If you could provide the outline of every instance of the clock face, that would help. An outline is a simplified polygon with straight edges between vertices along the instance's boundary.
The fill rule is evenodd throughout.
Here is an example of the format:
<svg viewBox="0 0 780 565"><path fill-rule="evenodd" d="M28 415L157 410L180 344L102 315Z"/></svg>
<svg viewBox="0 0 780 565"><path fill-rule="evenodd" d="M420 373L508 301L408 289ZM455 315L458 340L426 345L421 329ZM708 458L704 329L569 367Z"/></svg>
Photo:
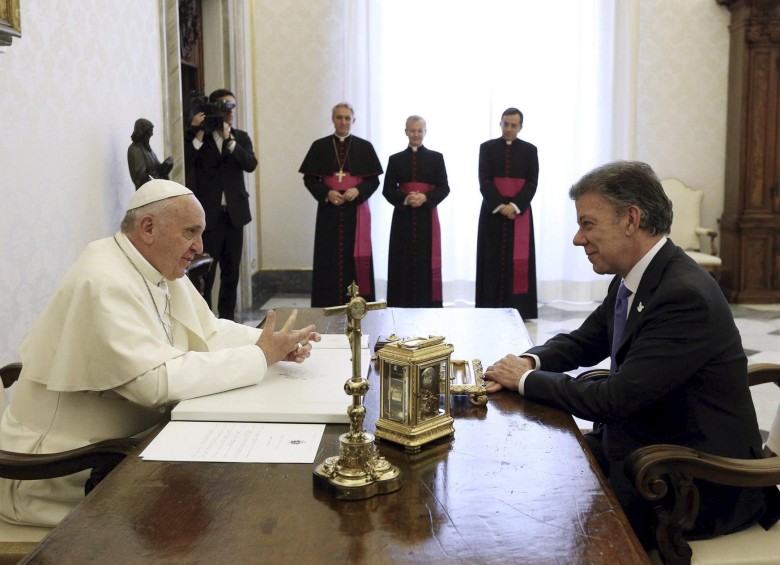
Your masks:
<svg viewBox="0 0 780 565"><path fill-rule="evenodd" d="M367 308L365 300L360 297L351 300L348 307L349 309L349 315L354 319L361 319L365 316L367 312Z"/></svg>

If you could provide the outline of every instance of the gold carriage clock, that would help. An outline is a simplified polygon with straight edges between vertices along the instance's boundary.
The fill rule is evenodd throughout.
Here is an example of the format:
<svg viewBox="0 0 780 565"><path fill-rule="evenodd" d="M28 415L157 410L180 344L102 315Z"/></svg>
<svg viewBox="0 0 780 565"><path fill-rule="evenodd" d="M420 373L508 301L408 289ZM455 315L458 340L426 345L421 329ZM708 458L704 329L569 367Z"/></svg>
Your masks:
<svg viewBox="0 0 780 565"><path fill-rule="evenodd" d="M443 337L406 339L390 342L378 351L380 379L380 418L376 421L376 441L385 440L403 445L406 451L413 453L419 451L423 445L439 438L454 435L453 419L450 414L450 358L454 347L445 343Z"/></svg>

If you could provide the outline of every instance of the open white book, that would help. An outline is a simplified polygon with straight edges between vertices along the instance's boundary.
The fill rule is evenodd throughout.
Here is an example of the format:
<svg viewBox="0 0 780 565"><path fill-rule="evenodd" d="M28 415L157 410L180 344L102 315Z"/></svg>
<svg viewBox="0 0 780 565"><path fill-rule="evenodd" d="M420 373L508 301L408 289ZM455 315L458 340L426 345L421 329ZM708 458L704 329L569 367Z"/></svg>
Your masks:
<svg viewBox="0 0 780 565"><path fill-rule="evenodd" d="M345 334L325 334L320 343L313 343L311 357L302 364L280 362L269 368L265 377L259 384L212 395L181 401L173 410L171 416L173 420L240 422L336 423L349 423L347 409L351 403L351 397L344 393L344 384L352 375L351 351ZM361 341L361 374L366 377L371 357L368 347L368 336L364 335Z"/></svg>

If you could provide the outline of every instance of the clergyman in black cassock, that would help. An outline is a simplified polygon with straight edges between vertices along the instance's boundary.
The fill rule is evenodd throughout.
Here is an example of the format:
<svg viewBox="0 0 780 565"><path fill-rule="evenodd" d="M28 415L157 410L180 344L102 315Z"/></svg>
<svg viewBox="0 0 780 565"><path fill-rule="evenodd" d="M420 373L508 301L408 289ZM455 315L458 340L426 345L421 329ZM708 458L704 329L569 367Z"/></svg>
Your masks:
<svg viewBox="0 0 780 565"><path fill-rule="evenodd" d="M426 129L426 121L417 115L407 118L406 133L409 139L409 148L390 157L384 181L383 196L394 206L389 247L387 300L389 307L442 307L441 250L441 235L437 207L450 192L443 155L422 145Z"/></svg>
<svg viewBox="0 0 780 565"><path fill-rule="evenodd" d="M539 168L536 146L516 138L523 125L523 114L515 108L508 108L501 117L502 137L481 143L479 157L479 180L483 201L480 212L478 231L475 307L515 307L524 319L537 318L537 300L533 219L530 205L537 188Z"/></svg>
<svg viewBox="0 0 780 565"><path fill-rule="evenodd" d="M379 186L379 177L383 170L372 144L349 133L354 119L354 113L350 104L340 103L333 108L332 118L335 128L335 134L316 140L311 146L299 170L304 176L304 184L318 203L315 231L311 307L329 307L347 302L347 288L354 280L358 284L360 296L371 302L375 299L374 277L370 233L370 213L367 201Z"/></svg>

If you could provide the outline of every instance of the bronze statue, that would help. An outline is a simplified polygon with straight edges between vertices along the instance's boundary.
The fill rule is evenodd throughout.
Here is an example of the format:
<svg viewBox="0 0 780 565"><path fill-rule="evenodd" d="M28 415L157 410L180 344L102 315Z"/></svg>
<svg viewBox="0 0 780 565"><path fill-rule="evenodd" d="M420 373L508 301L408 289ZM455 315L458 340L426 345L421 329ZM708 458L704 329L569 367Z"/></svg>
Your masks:
<svg viewBox="0 0 780 565"><path fill-rule="evenodd" d="M147 119L141 118L136 120L131 138L132 142L128 149L127 157L130 174L136 190L152 178L167 179L174 162L170 156L160 163L149 142L153 134L153 124Z"/></svg>

